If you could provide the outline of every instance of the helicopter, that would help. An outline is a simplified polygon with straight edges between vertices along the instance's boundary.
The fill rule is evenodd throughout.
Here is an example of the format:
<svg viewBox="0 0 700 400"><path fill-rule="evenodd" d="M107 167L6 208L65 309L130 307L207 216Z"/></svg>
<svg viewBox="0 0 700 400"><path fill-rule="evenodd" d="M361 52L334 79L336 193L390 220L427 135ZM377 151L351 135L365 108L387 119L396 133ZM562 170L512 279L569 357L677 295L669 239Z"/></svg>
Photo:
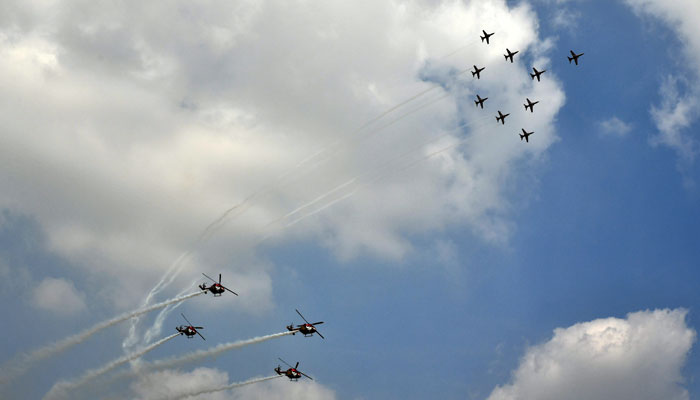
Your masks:
<svg viewBox="0 0 700 400"><path fill-rule="evenodd" d="M199 335L203 340L207 340L196 330L204 328L200 326L193 326L181 312L182 316L189 325L183 325L176 327L176 329L180 334L181 335L186 335L188 339L190 339L195 335Z"/></svg>
<svg viewBox="0 0 700 400"><path fill-rule="evenodd" d="M280 365L273 370L279 375L283 375L287 376L291 380L296 381L303 376L304 376L312 380L314 379L299 370L297 370L299 363L298 361L294 367L293 367L285 361L280 358L278 359L291 368L283 371Z"/></svg>
<svg viewBox="0 0 700 400"><path fill-rule="evenodd" d="M295 310L301 317L305 322L305 324L297 325L296 329L292 323L286 327L288 331L291 331L293 335L297 332L301 333L306 337L313 336L314 333L317 333L321 338L325 339L325 337L316 329L315 325L323 324L323 321L313 323L309 323L299 311L296 308Z"/></svg>
<svg viewBox="0 0 700 400"><path fill-rule="evenodd" d="M213 284L208 287L206 286L206 282L200 285L199 284L199 288L205 292L210 291L215 297L219 297L225 292L223 291L228 291L232 293L237 296L239 295L221 284L221 274L219 274L219 280L218 282L204 273L201 274L214 282Z"/></svg>

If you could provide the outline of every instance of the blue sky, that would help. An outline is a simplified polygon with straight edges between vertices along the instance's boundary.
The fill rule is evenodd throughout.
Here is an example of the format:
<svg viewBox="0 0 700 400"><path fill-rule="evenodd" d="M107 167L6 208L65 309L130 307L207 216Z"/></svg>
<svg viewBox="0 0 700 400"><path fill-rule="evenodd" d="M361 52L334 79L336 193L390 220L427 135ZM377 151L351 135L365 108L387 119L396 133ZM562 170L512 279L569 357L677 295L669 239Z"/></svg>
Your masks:
<svg viewBox="0 0 700 400"><path fill-rule="evenodd" d="M242 296L198 296L168 315L158 338L171 334L182 310L193 323L205 325L206 342L176 338L144 357L153 361L226 342L279 332L290 322L300 323L295 307L316 322L327 339L286 337L232 351L180 369L76 391L77 398L97 393L112 398L152 398L160 385L219 385L270 374L280 356L315 378L314 383L271 382L213 395L221 399L271 397L361 399L441 397L479 399L557 398L591 384L601 388L589 398L640 398L635 389L644 385L650 398L698 399L700 364L693 338L697 329L700 174L691 149L697 148L700 68L691 36L700 9L689 2L684 15L658 1L597 2L572 0L391 5L325 6L318 13L273 2L257 8L244 1L231 9L217 2L168 10L132 5L74 8L8 5L13 11L0 20L7 92L0 120L4 121L0 205L0 308L8 329L0 353L1 363L136 307L169 266L229 206L257 193L249 208L228 218L194 254L177 279L157 300L170 298L204 273L223 273L225 283ZM122 345L130 324L121 323L34 367L2 388L10 398L42 398L57 381L73 379L134 349ZM361 140L353 128L430 86L431 81L446 85L447 101L434 89L379 121L411 114ZM387 172L386 162L418 145L423 155L464 139L462 144L416 165ZM452 87L449 73L477 63L493 74L476 81L466 75ZM687 102L687 126L666 129L654 109L668 111L671 126L679 120L669 112ZM581 331L609 346L587 359L589 342L572 340ZM566 373L547 377L524 361L530 357ZM533 65L547 65L542 85L535 86L524 73ZM494 52L526 46L513 68ZM293 166L335 139L342 147L327 146L328 158ZM625 352L611 357L617 343L603 333L621 329ZM597 368L618 371L617 383L590 374ZM470 105L476 92L490 96L483 112ZM505 127L492 122L497 109L513 112ZM520 109L525 96L541 100L531 115ZM483 29L496 32L489 47L473 36ZM679 83L680 95L661 95L671 77ZM585 53L577 68L566 61L569 49ZM522 125L536 132L528 145L517 138ZM9 106L15 97L33 102L26 112ZM143 333L156 315L152 314L137 327ZM478 25L476 21L506 24L502 28ZM73 29L70 21L96 20ZM159 23L148 22L154 13L164 13ZM653 380L640 360L652 363ZM473 125L454 131L454 125L466 121ZM347 200L330 203L353 189ZM286 214L305 205L302 214ZM445 138L424 144L443 132Z"/></svg>

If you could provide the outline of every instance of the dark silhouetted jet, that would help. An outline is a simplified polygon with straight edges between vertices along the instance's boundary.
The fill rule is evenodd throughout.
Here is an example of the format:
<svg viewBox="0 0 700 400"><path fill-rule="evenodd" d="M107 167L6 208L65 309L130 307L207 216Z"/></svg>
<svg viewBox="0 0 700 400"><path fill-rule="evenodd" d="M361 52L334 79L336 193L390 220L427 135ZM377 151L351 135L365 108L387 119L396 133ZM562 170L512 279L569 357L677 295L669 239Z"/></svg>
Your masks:
<svg viewBox="0 0 700 400"><path fill-rule="evenodd" d="M507 54L504 55L504 56L507 62L508 59L510 59L510 62L513 63L513 56L520 52L519 51L511 52L507 47Z"/></svg>
<svg viewBox="0 0 700 400"><path fill-rule="evenodd" d="M526 132L525 129L522 129L523 134L520 134L521 142L524 138L528 144L529 143L529 139L528 139L530 135L534 134L534 130L533 132Z"/></svg>
<svg viewBox="0 0 700 400"><path fill-rule="evenodd" d="M489 98L482 98L477 94L476 96L478 100L476 100L474 101L476 106L479 107L480 105L482 109L484 108L484 104L483 103Z"/></svg>
<svg viewBox="0 0 700 400"><path fill-rule="evenodd" d="M578 58L583 55L585 53L575 54L573 50L570 50L572 57L567 57L569 61L570 64L572 60L573 61L574 61L577 66L578 64Z"/></svg>
<svg viewBox="0 0 700 400"><path fill-rule="evenodd" d="M531 102L529 98L526 98L527 104L524 104L526 111L529 107L531 111L531 114L534 110L533 108L535 104L539 103L539 101Z"/></svg>
<svg viewBox="0 0 700 400"><path fill-rule="evenodd" d="M547 71L545 70L539 71L535 68L533 67L534 74L530 74L533 80L534 80L536 77L539 83L540 80L540 75Z"/></svg>
<svg viewBox="0 0 700 400"><path fill-rule="evenodd" d="M485 39L486 41L486 43L489 44L489 38L495 34L495 32L493 33L488 34L485 30L482 30L484 36L480 36L482 42L484 42Z"/></svg>
<svg viewBox="0 0 700 400"><path fill-rule="evenodd" d="M484 67L483 67L479 69L475 64L474 67L474 71L472 71L472 75L477 77L477 79L480 79L480 72L484 70L486 68Z"/></svg>
<svg viewBox="0 0 700 400"><path fill-rule="evenodd" d="M511 114L507 113L509 114L502 114L500 110L498 110L498 116L496 116L497 123L499 121L501 121L504 126L504 124L505 118Z"/></svg>

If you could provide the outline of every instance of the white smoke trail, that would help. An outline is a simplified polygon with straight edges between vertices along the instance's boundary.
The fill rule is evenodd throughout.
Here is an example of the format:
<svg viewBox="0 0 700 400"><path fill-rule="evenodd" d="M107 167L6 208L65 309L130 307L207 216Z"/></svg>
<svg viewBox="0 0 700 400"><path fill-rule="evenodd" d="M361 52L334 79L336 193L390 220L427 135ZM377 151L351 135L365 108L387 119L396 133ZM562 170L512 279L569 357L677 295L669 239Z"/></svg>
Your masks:
<svg viewBox="0 0 700 400"><path fill-rule="evenodd" d="M198 292L178 297L153 305L149 307L126 313L112 319L97 324L90 328L27 354L23 356L19 356L18 359L5 363L1 369L0 384L4 383L21 375L39 361L55 355L67 349L84 341L96 333L123 321L188 299L202 294L205 292Z"/></svg>
<svg viewBox="0 0 700 400"><path fill-rule="evenodd" d="M220 344L206 350L199 350L180 356L168 358L151 362L143 362L136 366L131 370L123 373L116 377L116 379L139 375L145 371L152 370L159 370L176 367L182 365L194 363L204 358L216 356L228 351L263 342L273 339L293 334L291 331L287 331L253 338Z"/></svg>
<svg viewBox="0 0 700 400"><path fill-rule="evenodd" d="M252 379L242 382L233 383L228 385L223 386L214 388L210 388L179 394L174 397L172 395L166 398L169 399L178 400L183 398L192 397L204 394L209 394L227 390L232 389L243 386L283 377L283 375L276 375L260 378L256 378Z"/></svg>
<svg viewBox="0 0 700 400"><path fill-rule="evenodd" d="M180 333L175 333L156 342L146 347L139 351L115 360L99 368L89 370L79 378L73 381L61 381L55 384L45 396L43 400L70 398L69 391L74 390L86 384L92 380L132 360L137 359L161 345L174 338L180 335Z"/></svg>

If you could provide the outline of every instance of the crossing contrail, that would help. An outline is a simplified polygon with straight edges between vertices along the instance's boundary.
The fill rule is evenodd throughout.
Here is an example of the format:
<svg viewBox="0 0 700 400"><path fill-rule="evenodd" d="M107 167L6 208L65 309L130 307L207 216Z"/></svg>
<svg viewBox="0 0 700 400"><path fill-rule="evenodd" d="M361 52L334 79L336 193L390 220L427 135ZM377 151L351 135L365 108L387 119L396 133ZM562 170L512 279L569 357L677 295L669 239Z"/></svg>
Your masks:
<svg viewBox="0 0 700 400"><path fill-rule="evenodd" d="M220 387L203 389L201 390L178 394L173 396L172 394L166 398L176 400L183 399L188 397L192 397L204 394L209 394L227 390L232 389L243 386L261 382L278 378L282 377L284 375L274 375L260 378L256 378L241 382L234 383Z"/></svg>
<svg viewBox="0 0 700 400"><path fill-rule="evenodd" d="M139 351L117 359L99 368L89 370L76 380L70 381L61 381L55 384L43 398L46 400L70 398L69 392L78 388L86 384L92 380L128 362L138 358L153 350L159 346L180 335L180 333L175 333L156 342L146 347Z"/></svg>
<svg viewBox="0 0 700 400"><path fill-rule="evenodd" d="M81 332L68 337L27 354L20 356L15 360L7 362L2 366L0 374L0 384L3 384L21 375L39 361L55 355L67 349L84 341L93 335L105 329L128 319L186 300L204 293L205 292L198 292L178 297L153 305L149 307L126 313L112 319L101 322Z"/></svg>

